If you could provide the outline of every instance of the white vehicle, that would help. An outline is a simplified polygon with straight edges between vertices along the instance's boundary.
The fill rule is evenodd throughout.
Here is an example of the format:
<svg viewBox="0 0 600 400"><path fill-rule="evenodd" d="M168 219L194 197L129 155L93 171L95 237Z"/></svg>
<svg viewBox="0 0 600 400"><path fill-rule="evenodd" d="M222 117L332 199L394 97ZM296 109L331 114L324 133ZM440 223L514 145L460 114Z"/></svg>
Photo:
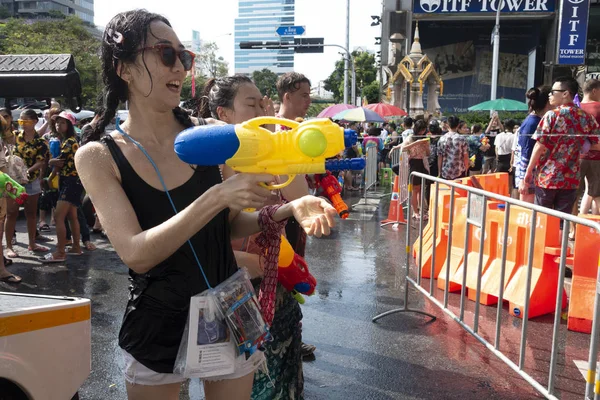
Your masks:
<svg viewBox="0 0 600 400"><path fill-rule="evenodd" d="M89 299L34 295L0 292L0 361L0 394L1 399L20 400L59 400L78 399L78 390L90 373L91 367L91 307Z"/></svg>

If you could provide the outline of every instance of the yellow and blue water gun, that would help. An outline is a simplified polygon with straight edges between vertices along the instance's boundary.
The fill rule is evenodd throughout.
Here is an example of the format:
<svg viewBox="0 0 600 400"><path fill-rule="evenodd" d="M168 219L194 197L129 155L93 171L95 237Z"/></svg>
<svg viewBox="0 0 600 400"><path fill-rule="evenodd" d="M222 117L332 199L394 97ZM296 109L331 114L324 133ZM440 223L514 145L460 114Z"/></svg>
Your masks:
<svg viewBox="0 0 600 400"><path fill-rule="evenodd" d="M210 166L224 164L239 172L250 173L263 173L275 175L288 175L289 179L282 184L269 186L269 189L279 189L289 185L297 174L325 173L326 170L339 170L350 166L357 169L364 169L364 161L348 162L348 160L326 160L326 158L334 157L346 148L356 144L358 134L352 130L345 130L328 119L317 119L301 122L273 117L257 117L241 124L233 125L203 125L190 128L180 133L175 140L175 151L181 160L191 165ZM272 132L261 126L274 123L291 129Z"/></svg>

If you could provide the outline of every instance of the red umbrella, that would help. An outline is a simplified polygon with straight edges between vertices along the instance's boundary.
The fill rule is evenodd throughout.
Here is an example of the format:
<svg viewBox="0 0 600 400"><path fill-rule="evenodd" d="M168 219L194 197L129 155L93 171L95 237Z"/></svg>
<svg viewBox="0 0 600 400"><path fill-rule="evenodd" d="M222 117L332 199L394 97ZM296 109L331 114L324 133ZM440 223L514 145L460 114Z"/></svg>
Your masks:
<svg viewBox="0 0 600 400"><path fill-rule="evenodd" d="M335 105L329 106L319 113L318 118L330 118L342 111L348 109L352 109L357 107L350 104L337 104Z"/></svg>
<svg viewBox="0 0 600 400"><path fill-rule="evenodd" d="M407 114L405 111L393 105L384 103L372 103L374 104L369 104L364 107L376 112L376 113L385 118L387 117L398 116L406 116Z"/></svg>

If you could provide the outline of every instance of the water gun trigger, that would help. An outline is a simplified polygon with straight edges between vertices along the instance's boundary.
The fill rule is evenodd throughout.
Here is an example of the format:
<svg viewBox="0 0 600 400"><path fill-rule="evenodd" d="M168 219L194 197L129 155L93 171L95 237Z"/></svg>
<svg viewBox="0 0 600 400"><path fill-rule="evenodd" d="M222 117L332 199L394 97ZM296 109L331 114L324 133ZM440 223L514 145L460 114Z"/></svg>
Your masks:
<svg viewBox="0 0 600 400"><path fill-rule="evenodd" d="M296 175L294 174L290 174L287 181L279 184L272 185L268 185L265 183L261 182L260 184L261 186L270 190L276 190L281 189L289 185L294 179Z"/></svg>
<svg viewBox="0 0 600 400"><path fill-rule="evenodd" d="M266 116L264 117L257 117L243 123L243 125L246 125L252 128L258 128L263 125L267 125L272 124L285 126L293 129L299 126L299 123L295 121L281 118Z"/></svg>

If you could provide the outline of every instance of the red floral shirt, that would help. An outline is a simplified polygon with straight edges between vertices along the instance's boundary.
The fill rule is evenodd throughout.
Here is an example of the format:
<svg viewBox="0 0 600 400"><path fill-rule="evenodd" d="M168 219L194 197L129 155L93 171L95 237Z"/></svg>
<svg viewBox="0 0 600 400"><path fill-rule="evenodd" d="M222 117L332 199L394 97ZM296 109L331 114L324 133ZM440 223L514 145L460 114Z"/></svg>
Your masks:
<svg viewBox="0 0 600 400"><path fill-rule="evenodd" d="M577 189L580 181L579 172L579 159L585 139L588 139L591 144L597 144L600 134L600 127L594 117L572 104L566 104L547 112L541 121L533 137L539 143L543 145L549 150L540 157L537 167L536 186L547 189ZM590 136L587 138L582 135Z"/></svg>

